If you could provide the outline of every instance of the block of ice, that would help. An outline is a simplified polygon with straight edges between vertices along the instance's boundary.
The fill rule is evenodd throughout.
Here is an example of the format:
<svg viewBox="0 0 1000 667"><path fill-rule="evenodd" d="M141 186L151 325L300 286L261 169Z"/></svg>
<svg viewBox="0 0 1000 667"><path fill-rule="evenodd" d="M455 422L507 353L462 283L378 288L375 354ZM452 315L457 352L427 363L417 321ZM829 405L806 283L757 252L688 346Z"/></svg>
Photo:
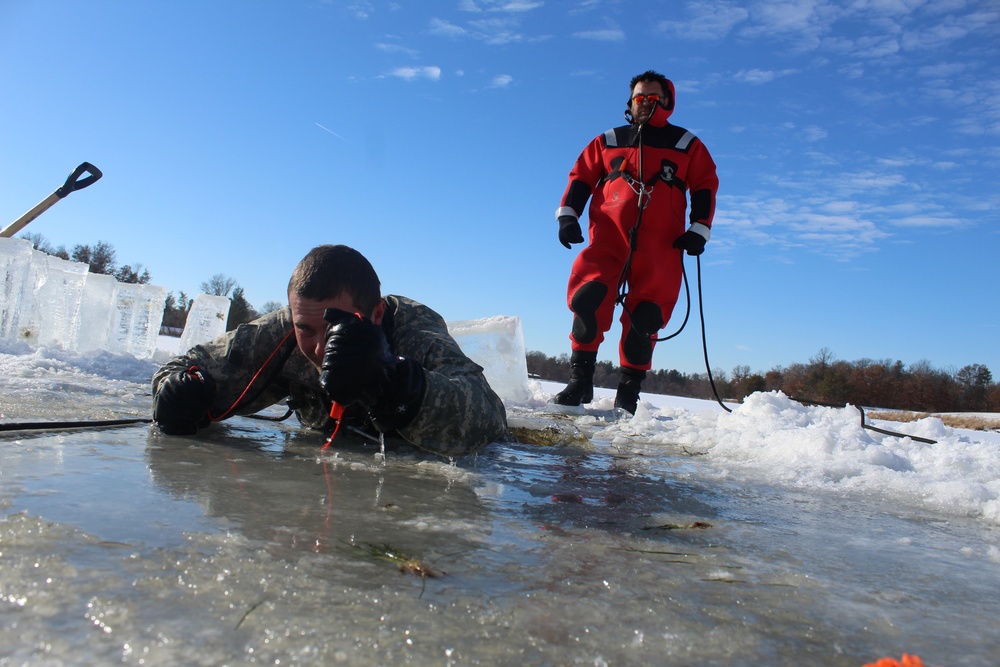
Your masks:
<svg viewBox="0 0 1000 667"><path fill-rule="evenodd" d="M15 339L25 342L35 347L39 346L39 336L42 325L40 311L39 295L47 280L48 263L46 254L40 251L31 249L27 259L26 271L23 291L17 307L17 323L15 335Z"/></svg>
<svg viewBox="0 0 1000 667"><path fill-rule="evenodd" d="M119 283L112 276L90 273L86 264L64 260L33 249L31 241L24 239L0 238L0 341L23 341L35 347L57 345L69 350L88 352L102 350L130 354L139 358L151 358L155 352L167 291L160 286Z"/></svg>
<svg viewBox="0 0 1000 667"><path fill-rule="evenodd" d="M26 300L31 301L32 289L29 283L29 275L31 266L32 244L28 239L0 238L0 340L13 342L19 338L21 318Z"/></svg>
<svg viewBox="0 0 1000 667"><path fill-rule="evenodd" d="M529 398L526 356L520 318L515 316L497 316L488 318L452 322L448 323L449 331L466 354L484 369L484 374L493 389L504 402L524 402Z"/></svg>
<svg viewBox="0 0 1000 667"><path fill-rule="evenodd" d="M194 300L188 314L178 347L180 351L185 352L196 345L209 341L225 332L231 302L228 297L199 294Z"/></svg>
<svg viewBox="0 0 1000 667"><path fill-rule="evenodd" d="M38 283L34 291L34 303L33 316L34 334L32 344L38 346L56 346L71 350L74 346L79 322L78 318L82 295L89 268L86 264L66 260L37 251L33 251L33 262L37 261L39 269Z"/></svg>
<svg viewBox="0 0 1000 667"><path fill-rule="evenodd" d="M81 297L76 336L75 349L80 352L89 352L108 349L112 314L112 301L118 284L113 276L88 272Z"/></svg>
<svg viewBox="0 0 1000 667"><path fill-rule="evenodd" d="M151 285L116 283L112 307L108 349L113 352L130 354L138 358L152 358L156 350L156 344L165 304L167 290L163 287Z"/></svg>

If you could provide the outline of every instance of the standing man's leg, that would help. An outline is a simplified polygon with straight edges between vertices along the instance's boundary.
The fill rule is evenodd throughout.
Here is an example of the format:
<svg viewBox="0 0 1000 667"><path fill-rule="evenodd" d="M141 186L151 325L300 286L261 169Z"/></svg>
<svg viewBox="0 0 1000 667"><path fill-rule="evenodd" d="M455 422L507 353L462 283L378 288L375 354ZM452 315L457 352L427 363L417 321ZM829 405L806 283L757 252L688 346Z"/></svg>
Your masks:
<svg viewBox="0 0 1000 667"><path fill-rule="evenodd" d="M621 264L614 252L609 251L607 244L597 245L591 243L575 260L568 284L567 297L568 306L573 313L573 322L570 336L572 353L570 381L566 388L556 395L554 402L561 405L576 406L593 401L593 378L597 353L606 333L612 324L617 290L617 282Z"/></svg>
<svg viewBox="0 0 1000 667"><path fill-rule="evenodd" d="M680 254L676 249L652 248L652 252L636 252L633 258L627 297L621 317L622 333L619 346L620 367L620 382L616 393L615 406L633 415L636 411L642 383L651 365L656 336L669 320L679 293L682 271Z"/></svg>

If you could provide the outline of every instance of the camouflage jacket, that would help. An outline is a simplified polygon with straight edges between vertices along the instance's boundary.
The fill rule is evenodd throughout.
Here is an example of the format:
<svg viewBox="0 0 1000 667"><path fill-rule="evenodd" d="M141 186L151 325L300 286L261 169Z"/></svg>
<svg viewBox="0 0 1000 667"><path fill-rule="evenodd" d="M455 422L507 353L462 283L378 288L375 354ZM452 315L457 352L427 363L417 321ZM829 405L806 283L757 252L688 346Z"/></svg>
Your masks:
<svg viewBox="0 0 1000 667"><path fill-rule="evenodd" d="M398 432L401 437L419 448L446 456L458 456L470 453L503 436L507 431L505 407L483 375L482 368L466 356L449 333L442 317L430 308L405 297L386 296L387 309L382 325L391 348L396 355L411 357L422 365L426 373L427 389L421 406L414 420ZM154 395L163 378L175 372L196 366L215 380L216 390L210 414L216 420L231 416L252 414L287 398L303 426L331 431L334 423L329 418L331 403L320 387L318 369L300 353L296 344L290 310L287 306L239 327L209 342L197 346L164 364L152 377Z"/></svg>

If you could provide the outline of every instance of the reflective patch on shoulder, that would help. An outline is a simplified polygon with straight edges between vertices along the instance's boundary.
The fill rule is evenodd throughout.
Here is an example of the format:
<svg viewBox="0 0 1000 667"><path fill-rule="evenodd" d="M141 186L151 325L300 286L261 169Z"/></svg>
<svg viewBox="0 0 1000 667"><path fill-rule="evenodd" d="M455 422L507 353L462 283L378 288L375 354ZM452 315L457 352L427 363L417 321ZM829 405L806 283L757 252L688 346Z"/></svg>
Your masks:
<svg viewBox="0 0 1000 667"><path fill-rule="evenodd" d="M690 145L697 137L689 131L686 131L684 135L679 139L676 145L676 148L682 150L686 150Z"/></svg>
<svg viewBox="0 0 1000 667"><path fill-rule="evenodd" d="M605 141L606 146L611 147L618 147L617 136L614 129L610 129L604 133Z"/></svg>

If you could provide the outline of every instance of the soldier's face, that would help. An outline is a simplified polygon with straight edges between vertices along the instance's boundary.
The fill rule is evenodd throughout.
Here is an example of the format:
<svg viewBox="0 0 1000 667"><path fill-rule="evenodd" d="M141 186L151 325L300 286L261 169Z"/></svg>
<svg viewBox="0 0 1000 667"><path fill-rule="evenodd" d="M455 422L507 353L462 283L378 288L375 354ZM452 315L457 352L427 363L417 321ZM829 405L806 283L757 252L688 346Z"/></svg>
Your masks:
<svg viewBox="0 0 1000 667"><path fill-rule="evenodd" d="M351 312L360 312L349 295L343 294L335 298L323 300L312 300L290 293L289 302L297 344L303 355L319 368L322 362L328 325L323 316L327 308L335 308ZM380 324L384 314L385 302L380 302L373 313L362 313L376 324Z"/></svg>

